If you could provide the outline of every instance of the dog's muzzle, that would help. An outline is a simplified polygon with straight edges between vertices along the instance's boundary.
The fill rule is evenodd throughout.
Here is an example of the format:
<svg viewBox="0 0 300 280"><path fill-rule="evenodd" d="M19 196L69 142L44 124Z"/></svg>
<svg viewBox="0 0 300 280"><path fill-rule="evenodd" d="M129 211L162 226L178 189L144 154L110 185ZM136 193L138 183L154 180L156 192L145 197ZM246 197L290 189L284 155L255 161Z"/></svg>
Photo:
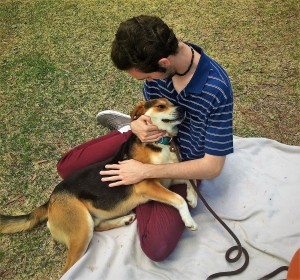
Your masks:
<svg viewBox="0 0 300 280"><path fill-rule="evenodd" d="M167 123L176 122L180 122L180 123L184 120L185 116L185 110L181 107L177 106L179 107L176 107L176 110L172 115L173 118L171 119L162 119L163 122Z"/></svg>

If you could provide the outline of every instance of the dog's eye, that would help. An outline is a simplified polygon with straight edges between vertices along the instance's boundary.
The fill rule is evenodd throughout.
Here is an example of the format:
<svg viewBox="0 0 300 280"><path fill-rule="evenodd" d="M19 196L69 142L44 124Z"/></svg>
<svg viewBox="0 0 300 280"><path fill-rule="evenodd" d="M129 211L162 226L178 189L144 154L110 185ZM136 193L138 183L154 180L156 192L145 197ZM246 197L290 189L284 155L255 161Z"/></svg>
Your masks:
<svg viewBox="0 0 300 280"><path fill-rule="evenodd" d="M159 109L163 109L167 106L161 104L157 106Z"/></svg>

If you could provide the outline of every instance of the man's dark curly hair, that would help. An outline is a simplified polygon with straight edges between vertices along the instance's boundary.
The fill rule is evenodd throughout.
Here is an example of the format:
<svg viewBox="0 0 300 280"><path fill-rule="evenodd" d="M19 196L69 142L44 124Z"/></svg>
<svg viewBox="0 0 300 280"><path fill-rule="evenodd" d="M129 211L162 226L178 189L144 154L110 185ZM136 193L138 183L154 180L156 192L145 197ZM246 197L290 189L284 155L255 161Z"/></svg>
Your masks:
<svg viewBox="0 0 300 280"><path fill-rule="evenodd" d="M171 55L175 55L178 50L178 41L172 30L158 17L141 15L141 16L134 17L120 24L112 44L111 55L111 59L116 67L121 70L127 70L135 68L144 73L157 72L165 72L165 68L159 66L158 62L161 58L165 58Z"/></svg>

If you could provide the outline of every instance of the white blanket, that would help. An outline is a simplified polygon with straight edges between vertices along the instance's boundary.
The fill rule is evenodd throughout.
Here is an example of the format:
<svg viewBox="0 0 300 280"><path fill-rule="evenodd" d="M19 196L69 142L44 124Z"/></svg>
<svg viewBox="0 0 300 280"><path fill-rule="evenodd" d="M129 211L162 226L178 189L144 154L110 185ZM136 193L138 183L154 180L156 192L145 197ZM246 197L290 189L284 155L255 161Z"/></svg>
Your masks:
<svg viewBox="0 0 300 280"><path fill-rule="evenodd" d="M231 279L245 280L258 279L280 266L288 265L293 255L300 246L300 147L284 145L272 140L259 138L242 138L234 137L235 153L227 157L224 169L221 175L217 179L202 182L201 192L211 206L235 233L250 255L250 263L245 272ZM104 232L95 233L89 248L84 256L63 276L62 280L72 279L135 280L143 279L148 280L168 279L193 280L201 280L216 272L232 270L241 266L242 260L235 264L228 264L224 257L226 250L236 244L232 238L205 208L199 200L197 208L191 211L199 227L198 231L192 232L186 229L176 249L168 259L159 263L149 260L143 253L140 248L136 222L129 226ZM282 272L275 280L286 277L286 272Z"/></svg>

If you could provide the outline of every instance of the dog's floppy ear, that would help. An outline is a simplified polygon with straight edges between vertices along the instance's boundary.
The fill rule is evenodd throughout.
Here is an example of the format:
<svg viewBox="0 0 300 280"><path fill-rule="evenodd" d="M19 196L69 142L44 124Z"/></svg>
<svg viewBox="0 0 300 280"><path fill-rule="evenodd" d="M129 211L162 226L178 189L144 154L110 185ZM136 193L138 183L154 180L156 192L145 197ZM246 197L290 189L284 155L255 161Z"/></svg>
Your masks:
<svg viewBox="0 0 300 280"><path fill-rule="evenodd" d="M138 119L140 116L144 114L146 110L145 109L144 104L145 106L145 101L141 101L143 102L139 102L135 107L130 114L131 118L131 121Z"/></svg>

